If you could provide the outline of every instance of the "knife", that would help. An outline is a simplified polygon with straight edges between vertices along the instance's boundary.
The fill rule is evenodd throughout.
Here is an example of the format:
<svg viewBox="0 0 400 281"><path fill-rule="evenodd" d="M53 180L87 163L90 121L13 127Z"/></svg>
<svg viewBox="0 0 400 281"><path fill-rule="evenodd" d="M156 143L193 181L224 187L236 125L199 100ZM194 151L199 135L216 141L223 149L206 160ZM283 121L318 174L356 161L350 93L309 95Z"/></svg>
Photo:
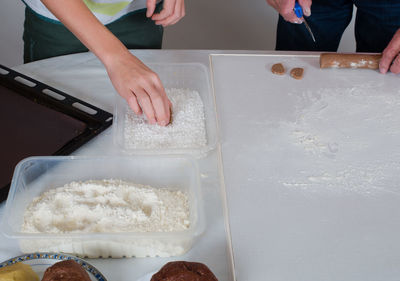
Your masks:
<svg viewBox="0 0 400 281"><path fill-rule="evenodd" d="M298 18L302 19L305 26L312 38L315 43L316 41L311 29L308 24L306 20L304 19L303 14L303 10L302 8L297 1L295 3L294 12Z"/></svg>

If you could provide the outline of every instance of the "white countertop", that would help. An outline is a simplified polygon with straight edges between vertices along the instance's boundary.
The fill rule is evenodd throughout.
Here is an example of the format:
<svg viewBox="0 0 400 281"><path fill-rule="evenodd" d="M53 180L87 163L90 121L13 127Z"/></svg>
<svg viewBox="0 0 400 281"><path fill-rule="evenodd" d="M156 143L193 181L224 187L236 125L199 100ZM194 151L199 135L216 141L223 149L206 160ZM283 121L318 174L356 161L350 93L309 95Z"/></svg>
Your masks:
<svg viewBox="0 0 400 281"><path fill-rule="evenodd" d="M133 52L146 63L163 62L169 63L196 62L209 66L210 56L221 138L221 152L237 280L273 281L326 280L397 280L400 275L400 244L398 240L400 229L400 199L399 195L400 169L400 126L395 126L400 119L400 103L399 78L391 74L385 76L369 70L319 70L318 56L303 53L299 56L274 52L219 51L197 50L144 50ZM16 70L68 93L75 92L84 100L112 113L113 109L106 96L96 94L96 87L108 87L113 91L105 71L92 54L79 54L41 61L16 67ZM282 77L273 76L268 70L273 62L283 62L288 67L305 67L305 78L299 82L286 75ZM109 140L99 137L77 152L89 155L113 153L113 148L106 145ZM0 260L21 254L14 243L0 236ZM91 81L93 92L80 92L79 81ZM74 68L83 66L88 72L75 75ZM117 270L125 270L115 262Z"/></svg>

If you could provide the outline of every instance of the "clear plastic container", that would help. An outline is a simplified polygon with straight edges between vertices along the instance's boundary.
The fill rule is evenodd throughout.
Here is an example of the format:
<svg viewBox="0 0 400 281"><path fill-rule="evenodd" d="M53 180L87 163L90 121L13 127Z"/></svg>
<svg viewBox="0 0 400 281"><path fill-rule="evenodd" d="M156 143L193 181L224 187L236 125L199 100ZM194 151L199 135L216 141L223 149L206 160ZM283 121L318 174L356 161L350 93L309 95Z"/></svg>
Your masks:
<svg viewBox="0 0 400 281"><path fill-rule="evenodd" d="M34 252L62 252L84 257L109 257L118 258L122 257L169 256L181 255L188 251L198 236L203 233L205 226L203 204L199 181L199 174L196 162L191 157L155 156L135 156L133 157L109 157L105 158L81 157L31 157L23 160L17 165L6 204L1 229L6 236L19 240L21 251L25 253ZM190 226L188 230L173 232L140 232L51 234L38 233L32 234L21 232L24 211L33 198L50 189L62 186L73 181L100 180L103 179L119 179L125 181L148 185L157 188L169 188L184 191L189 197Z"/></svg>
<svg viewBox="0 0 400 281"><path fill-rule="evenodd" d="M126 113L131 110L124 99L118 96L116 99L114 114L113 133L114 144L123 152L129 154L190 154L198 157L205 156L211 150L215 148L218 140L216 114L215 98L211 89L209 78L209 73L207 69L203 64L195 63L184 63L174 64L149 64L149 67L158 74L165 88L189 89L197 91L199 94L204 106L206 134L207 143L204 147L157 149L132 149L126 145L124 137Z"/></svg>

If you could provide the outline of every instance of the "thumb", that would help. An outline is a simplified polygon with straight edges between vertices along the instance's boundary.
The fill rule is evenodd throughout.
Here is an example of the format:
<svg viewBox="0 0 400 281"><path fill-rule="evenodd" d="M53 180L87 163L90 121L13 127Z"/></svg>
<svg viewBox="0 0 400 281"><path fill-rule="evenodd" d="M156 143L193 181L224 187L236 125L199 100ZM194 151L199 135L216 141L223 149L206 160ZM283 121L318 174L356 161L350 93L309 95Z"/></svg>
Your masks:
<svg viewBox="0 0 400 281"><path fill-rule="evenodd" d="M283 18L287 21L292 23L296 23L300 24L301 22L301 20L295 15L294 10L295 4L295 0L289 0L281 2L279 8L279 12Z"/></svg>
<svg viewBox="0 0 400 281"><path fill-rule="evenodd" d="M147 10L146 13L146 17L150 18L153 14L155 10L156 4L156 0L147 0L146 3Z"/></svg>
<svg viewBox="0 0 400 281"><path fill-rule="evenodd" d="M312 0L299 0L299 3L303 10L304 15L308 17L311 16L311 10Z"/></svg>

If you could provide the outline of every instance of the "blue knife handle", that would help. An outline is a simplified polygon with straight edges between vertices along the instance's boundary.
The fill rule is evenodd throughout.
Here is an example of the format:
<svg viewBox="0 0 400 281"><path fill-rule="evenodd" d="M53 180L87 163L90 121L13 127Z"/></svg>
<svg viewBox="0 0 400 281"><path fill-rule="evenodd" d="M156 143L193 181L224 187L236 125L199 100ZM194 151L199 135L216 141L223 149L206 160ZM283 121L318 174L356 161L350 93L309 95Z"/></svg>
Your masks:
<svg viewBox="0 0 400 281"><path fill-rule="evenodd" d="M295 3L294 12L298 18L302 18L303 16L303 12L302 8L297 1Z"/></svg>

